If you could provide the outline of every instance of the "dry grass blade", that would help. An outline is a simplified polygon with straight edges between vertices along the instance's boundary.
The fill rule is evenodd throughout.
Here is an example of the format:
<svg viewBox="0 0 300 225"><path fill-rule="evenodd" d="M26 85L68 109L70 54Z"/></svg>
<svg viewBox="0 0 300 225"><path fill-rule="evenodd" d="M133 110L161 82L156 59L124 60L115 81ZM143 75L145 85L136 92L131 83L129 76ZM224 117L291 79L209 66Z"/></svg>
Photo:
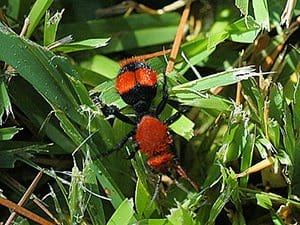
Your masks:
<svg viewBox="0 0 300 225"><path fill-rule="evenodd" d="M35 178L27 190L22 197L18 203L19 206L21 206L26 202L33 192L42 176L43 172L41 171L40 171ZM5 224L6 225L12 224L14 220L17 216L16 212L12 212L8 219L7 220Z"/></svg>
<svg viewBox="0 0 300 225"><path fill-rule="evenodd" d="M20 206L13 202L2 197L0 197L0 205L2 205L13 210L17 213L39 224L44 225L52 225L54 224L49 221L28 210Z"/></svg>
<svg viewBox="0 0 300 225"><path fill-rule="evenodd" d="M182 40L184 28L185 25L190 11L190 7L192 2L191 0L186 4L186 6L182 14L182 15L178 29L176 35L172 48L170 55L170 56L166 70L166 73L170 73L173 69L174 68L175 58L177 57L180 45Z"/></svg>

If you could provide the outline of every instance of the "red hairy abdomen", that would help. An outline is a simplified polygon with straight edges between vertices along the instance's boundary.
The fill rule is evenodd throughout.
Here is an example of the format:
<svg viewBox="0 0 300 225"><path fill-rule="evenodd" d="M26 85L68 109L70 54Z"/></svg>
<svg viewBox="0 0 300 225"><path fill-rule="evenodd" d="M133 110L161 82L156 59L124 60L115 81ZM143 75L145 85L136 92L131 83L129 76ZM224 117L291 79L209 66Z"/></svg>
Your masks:
<svg viewBox="0 0 300 225"><path fill-rule="evenodd" d="M172 153L168 152L164 153L163 154L150 157L147 161L147 164L157 172L166 173L172 166L173 161L174 157L174 156Z"/></svg>
<svg viewBox="0 0 300 225"><path fill-rule="evenodd" d="M148 116L144 116L141 120L137 127L135 138L135 140L138 144L141 152L145 153L146 154L150 157L167 152L170 144L172 143L172 140L168 131L168 127L162 122L158 119L154 117Z"/></svg>

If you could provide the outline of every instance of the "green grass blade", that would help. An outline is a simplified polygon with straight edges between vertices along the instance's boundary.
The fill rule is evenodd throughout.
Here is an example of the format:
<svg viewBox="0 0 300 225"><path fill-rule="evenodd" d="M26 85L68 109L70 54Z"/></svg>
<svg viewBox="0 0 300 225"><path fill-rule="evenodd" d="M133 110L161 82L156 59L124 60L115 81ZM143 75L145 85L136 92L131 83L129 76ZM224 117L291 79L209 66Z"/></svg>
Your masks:
<svg viewBox="0 0 300 225"><path fill-rule="evenodd" d="M8 28L1 24L0 25L0 42L2 43L0 48L1 52L0 59L11 65L25 79L34 86L35 89L39 92L53 105L66 112L66 114L79 123L82 123L83 117L77 112L78 105L77 101L72 95L73 90L67 87L69 82L61 71L61 69L57 64L63 63L64 59L56 56L52 53L29 41L21 38L15 34Z"/></svg>
<svg viewBox="0 0 300 225"><path fill-rule="evenodd" d="M213 205L210 212L209 217L207 224L211 225L214 224L217 217L226 204L230 199L233 194L238 191L238 185L237 181L233 172L231 172L231 173L226 179L225 177L226 186L225 186L223 191L222 192L216 200Z"/></svg>
<svg viewBox="0 0 300 225"><path fill-rule="evenodd" d="M122 203L109 220L107 224L108 225L114 225L116 224L121 225L125 225L132 224L133 221L132 221L134 213L134 210L133 205L134 207L133 200L131 199L125 199Z"/></svg>
<svg viewBox="0 0 300 225"><path fill-rule="evenodd" d="M260 24L262 28L267 30L268 31L270 30L269 17L268 5L268 1L266 0L253 0L252 4L253 4L254 13L256 21Z"/></svg>
<svg viewBox="0 0 300 225"><path fill-rule="evenodd" d="M56 35L59 23L61 21L64 10L61 10L61 12L56 12L51 18L50 15L50 11L46 11L45 17L44 30L44 46L47 46L52 43L55 42L56 38Z"/></svg>
<svg viewBox="0 0 300 225"><path fill-rule="evenodd" d="M53 0L37 0L33 6L28 16L29 20L29 25L27 30L26 37L29 38L32 34L35 29L48 8L50 7L53 2Z"/></svg>
<svg viewBox="0 0 300 225"><path fill-rule="evenodd" d="M172 88L172 92L176 92L175 93L179 91L186 90L187 92L198 93L205 90L216 87L224 86L236 83L239 81L246 79L253 76L258 76L259 74L255 72L255 68L254 70L252 66L245 66L247 67L242 67L215 74L198 79L179 85L175 86Z"/></svg>
<svg viewBox="0 0 300 225"><path fill-rule="evenodd" d="M110 38L96 38L92 39L88 39L81 41L69 43L59 46L58 47L53 49L55 51L64 52L62 53L67 53L79 51L95 49L109 45L108 44L108 40L109 42Z"/></svg>
<svg viewBox="0 0 300 225"><path fill-rule="evenodd" d="M136 185L135 198L135 207L138 214L140 218L150 218L150 217L155 210L156 208L155 203L154 201L150 201L152 200L152 196L149 193L147 189L144 185L142 181L139 178Z"/></svg>
<svg viewBox="0 0 300 225"><path fill-rule="evenodd" d="M12 139L15 134L17 134L21 129L22 131L22 128L12 127L7 127L3 128L0 128L0 141L7 140L8 140Z"/></svg>
<svg viewBox="0 0 300 225"><path fill-rule="evenodd" d="M252 161L255 144L255 140L256 130L254 130L254 133L248 134L246 138L246 143L241 155L241 163L240 170L241 172L246 170L247 169L252 165ZM246 177L241 177L240 180L240 186L243 187L247 187L248 179L249 179L249 175L244 176Z"/></svg>
<svg viewBox="0 0 300 225"><path fill-rule="evenodd" d="M91 167L91 162L87 162L85 167L84 168L83 172L85 179L84 179L86 187L89 191L91 194L87 205L87 209L90 219L91 217L92 224L103 225L106 223L105 218L104 205L103 207L102 200L97 197L101 195L100 194L99 189L95 173L94 172Z"/></svg>
<svg viewBox="0 0 300 225"><path fill-rule="evenodd" d="M5 113L7 117L8 115L12 114L12 109L10 99L7 90L4 80L0 78L0 125L2 125L3 121L2 119Z"/></svg>
<svg viewBox="0 0 300 225"><path fill-rule="evenodd" d="M238 9L239 7L239 11L240 10L242 14L247 16L248 15L248 11L249 1L247 0L235 0L235 4Z"/></svg>

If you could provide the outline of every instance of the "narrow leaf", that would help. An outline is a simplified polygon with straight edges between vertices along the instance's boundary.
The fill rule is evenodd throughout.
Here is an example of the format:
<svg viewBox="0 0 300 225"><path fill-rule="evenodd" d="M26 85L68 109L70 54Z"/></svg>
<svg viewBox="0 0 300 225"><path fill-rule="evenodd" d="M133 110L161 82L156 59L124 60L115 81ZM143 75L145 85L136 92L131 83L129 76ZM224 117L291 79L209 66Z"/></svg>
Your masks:
<svg viewBox="0 0 300 225"><path fill-rule="evenodd" d="M26 37L29 38L32 34L34 30L37 26L48 8L50 7L54 0L37 0L34 4L30 12L28 17L29 19L29 25L27 30Z"/></svg>
<svg viewBox="0 0 300 225"><path fill-rule="evenodd" d="M8 140L12 139L15 134L16 134L21 130L23 129L21 128L11 127L8 127L4 128L0 128L0 141L7 140Z"/></svg>
<svg viewBox="0 0 300 225"><path fill-rule="evenodd" d="M4 114L5 113L7 117L9 114L13 114L11 104L6 87L5 83L3 79L0 79L0 125L2 125L3 121L2 122L2 118Z"/></svg>
<svg viewBox="0 0 300 225"><path fill-rule="evenodd" d="M224 86L236 83L242 80L247 79L250 77L257 76L260 74L255 72L255 69L251 66L246 66L244 67L238 68L219 73L204 77L204 78L197 79L174 87L172 89L175 93L181 90L184 90L192 92L198 92L212 88L217 87Z"/></svg>
<svg viewBox="0 0 300 225"><path fill-rule="evenodd" d="M50 18L50 13L51 12L47 11L45 16L44 33L44 46L46 46L52 43L56 40L56 36L58 25L62 17L62 15L64 11L64 9L60 11L62 12L57 12L51 17Z"/></svg>
<svg viewBox="0 0 300 225"><path fill-rule="evenodd" d="M262 28L267 30L268 32L270 29L269 18L268 5L268 1L266 0L254 0L252 1L253 5L254 13L256 21L260 24Z"/></svg>
<svg viewBox="0 0 300 225"><path fill-rule="evenodd" d="M107 45L110 38L96 38L94 39L87 39L82 41L74 42L62 45L56 48L54 48L54 51L59 51L64 53L68 53L73 52L85 50L95 49L106 46Z"/></svg>
<svg viewBox="0 0 300 225"><path fill-rule="evenodd" d="M107 224L108 225L114 225L116 224L121 225L125 225L130 224L131 221L133 217L134 212L133 205L134 207L133 200L131 199L125 199L120 206L115 212L110 219Z"/></svg>
<svg viewBox="0 0 300 225"><path fill-rule="evenodd" d="M247 16L248 14L248 9L249 1L247 0L235 0L235 4L238 9L239 7L239 11L240 10L242 14Z"/></svg>

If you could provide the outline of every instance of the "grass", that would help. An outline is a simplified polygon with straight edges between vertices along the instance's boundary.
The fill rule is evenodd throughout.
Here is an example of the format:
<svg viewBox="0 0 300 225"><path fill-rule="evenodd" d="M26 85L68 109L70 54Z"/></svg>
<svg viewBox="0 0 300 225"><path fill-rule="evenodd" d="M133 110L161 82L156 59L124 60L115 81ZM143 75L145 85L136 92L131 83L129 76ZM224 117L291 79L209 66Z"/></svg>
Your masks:
<svg viewBox="0 0 300 225"><path fill-rule="evenodd" d="M281 20L284 3L272 0L259 2L242 1L228 2L193 2L191 10L173 70L168 75L170 101L160 118L166 118L177 111L180 104L190 107L189 112L170 127L174 140L172 149L187 172L200 187L200 192L195 191L189 183L179 177L177 185L165 175L157 197L154 193L157 177L145 164L145 157L138 152L133 160L123 160L133 146L130 142L121 150L107 157L99 157L99 153L109 151L132 127L116 119L108 120L93 101L94 96L100 97L105 103L115 105L128 115L133 111L123 102L114 90L114 81L119 69L118 61L128 57L156 52L148 61L152 68L159 72L160 81L167 66L168 54L157 53L171 48L181 17L182 8L160 14L152 15L152 11L137 4L130 15L124 16L126 10L116 15L99 18L88 12L103 12L105 8L117 5L117 1L88 1L83 6L79 0L68 3L61 1L27 1L25 9L22 2L6 0L3 4L7 6L0 28L0 59L1 65L0 88L0 191L0 222L12 223L9 208L13 207L19 216L15 217L15 223L31 224L35 221L41 224L245 224L291 224L300 220L299 139L300 118L299 55L299 3L295 5L290 23L287 15ZM24 36L20 36L24 15L29 15L30 24ZM70 43L56 41L71 34L74 40ZM161 81L157 96L153 103L154 108L161 98ZM17 205L26 190L25 203ZM43 174L40 180L34 179L40 170ZM108 13L115 13L114 6Z"/></svg>

